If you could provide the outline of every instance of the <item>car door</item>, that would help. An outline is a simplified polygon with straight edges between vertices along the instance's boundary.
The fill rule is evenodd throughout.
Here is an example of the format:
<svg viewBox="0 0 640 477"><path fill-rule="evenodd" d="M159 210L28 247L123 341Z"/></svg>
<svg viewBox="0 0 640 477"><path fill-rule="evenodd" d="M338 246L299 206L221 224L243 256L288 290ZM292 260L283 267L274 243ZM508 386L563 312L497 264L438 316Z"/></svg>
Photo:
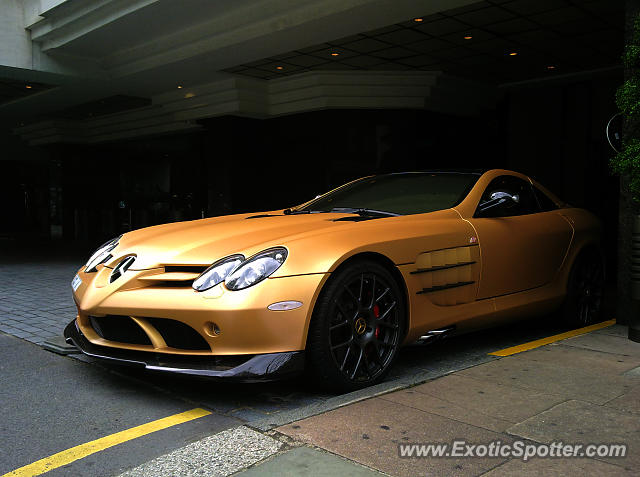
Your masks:
<svg viewBox="0 0 640 477"><path fill-rule="evenodd" d="M544 210L536 197L530 182L519 177L508 175L497 176L490 182L480 200L475 215L470 220L476 231L480 248L482 267L477 299L494 297L536 288L550 282L562 263L573 236L573 227L555 210ZM482 212L483 205L494 199L506 196L516 200L507 200Z"/></svg>

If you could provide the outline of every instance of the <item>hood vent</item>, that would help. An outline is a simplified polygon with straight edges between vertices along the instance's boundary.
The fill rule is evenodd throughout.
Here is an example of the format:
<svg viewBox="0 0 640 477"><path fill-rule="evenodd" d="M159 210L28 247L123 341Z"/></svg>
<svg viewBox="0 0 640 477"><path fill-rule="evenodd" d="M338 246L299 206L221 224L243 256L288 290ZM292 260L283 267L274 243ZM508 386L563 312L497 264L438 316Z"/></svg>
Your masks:
<svg viewBox="0 0 640 477"><path fill-rule="evenodd" d="M247 217L245 218L248 219L254 219L258 218L275 217L280 216L282 215L274 214L258 214L260 215L255 215Z"/></svg>
<svg viewBox="0 0 640 477"><path fill-rule="evenodd" d="M383 218L383 216L361 216L355 215L357 216L348 216L335 219L333 219L334 222L345 221L351 222L355 222L371 220L376 219Z"/></svg>

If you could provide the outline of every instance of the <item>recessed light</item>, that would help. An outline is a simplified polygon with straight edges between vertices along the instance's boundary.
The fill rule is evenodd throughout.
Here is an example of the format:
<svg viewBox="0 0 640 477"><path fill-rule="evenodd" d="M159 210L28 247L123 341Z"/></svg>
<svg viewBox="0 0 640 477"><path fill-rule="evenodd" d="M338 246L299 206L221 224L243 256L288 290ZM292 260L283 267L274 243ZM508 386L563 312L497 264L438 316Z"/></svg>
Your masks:
<svg viewBox="0 0 640 477"><path fill-rule="evenodd" d="M25 85L25 88L28 89L32 89L32 86L30 85Z"/></svg>
<svg viewBox="0 0 640 477"><path fill-rule="evenodd" d="M510 51L509 56L515 56L519 53L515 52L511 52Z"/></svg>
<svg viewBox="0 0 640 477"><path fill-rule="evenodd" d="M423 18L414 18L414 22L423 22Z"/></svg>
<svg viewBox="0 0 640 477"><path fill-rule="evenodd" d="M182 85L178 85L177 87L178 89L182 89L184 87Z"/></svg>
<svg viewBox="0 0 640 477"><path fill-rule="evenodd" d="M466 35L468 36L464 36L465 41L466 40L469 40L473 38L471 35Z"/></svg>
<svg viewBox="0 0 640 477"><path fill-rule="evenodd" d="M556 67L553 65L548 65L546 68L549 70L554 70Z"/></svg>
<svg viewBox="0 0 640 477"><path fill-rule="evenodd" d="M339 56L339 53L335 52L333 52L332 51L331 56Z"/></svg>
<svg viewBox="0 0 640 477"><path fill-rule="evenodd" d="M283 66L276 66L277 71L278 70L282 70L283 68Z"/></svg>

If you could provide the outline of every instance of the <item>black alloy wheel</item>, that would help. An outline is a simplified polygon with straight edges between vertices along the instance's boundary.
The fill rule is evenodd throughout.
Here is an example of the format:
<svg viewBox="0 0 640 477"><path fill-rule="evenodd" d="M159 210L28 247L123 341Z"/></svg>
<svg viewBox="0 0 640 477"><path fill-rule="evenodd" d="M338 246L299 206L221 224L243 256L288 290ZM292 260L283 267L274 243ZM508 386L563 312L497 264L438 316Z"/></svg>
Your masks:
<svg viewBox="0 0 640 477"><path fill-rule="evenodd" d="M342 391L354 390L380 382L388 372L404 335L405 306L400 288L389 271L375 262L363 261L341 270L332 278L323 291L317 303L309 330L308 353L311 368L325 386Z"/></svg>
<svg viewBox="0 0 640 477"><path fill-rule="evenodd" d="M568 324L578 327L584 327L602 320L602 305L604 282L604 269L601 257L596 253L582 254L577 258L571 270L567 287L567 294L563 309L563 315Z"/></svg>

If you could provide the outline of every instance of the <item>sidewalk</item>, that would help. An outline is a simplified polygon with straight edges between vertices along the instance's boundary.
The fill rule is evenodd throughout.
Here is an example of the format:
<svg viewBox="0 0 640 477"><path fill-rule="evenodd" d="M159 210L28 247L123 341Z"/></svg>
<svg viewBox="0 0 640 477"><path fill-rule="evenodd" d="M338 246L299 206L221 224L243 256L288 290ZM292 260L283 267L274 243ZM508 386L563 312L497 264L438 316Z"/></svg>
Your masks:
<svg viewBox="0 0 640 477"><path fill-rule="evenodd" d="M241 439L234 444L233 455L249 450L250 444L258 439L263 441L254 457L227 467L212 466L206 457L194 463L192 450L184 448L124 474L129 476L150 475L161 468L163 475L228 475L236 471L243 476L326 476L343 475L366 476L384 475L401 476L429 475L440 476L573 475L610 476L637 475L640 464L640 345L626 339L626 327L615 325L597 331L458 371L413 387L372 398L282 426L265 434L242 426ZM499 457L399 457L398 445L404 443L449 443L461 438L468 443L489 445L494 440L508 445L519 439L527 444L561 442L568 444L628 444L627 457L534 458L526 462L520 459ZM204 454L220 458L220 444L213 444Z"/></svg>
<svg viewBox="0 0 640 477"><path fill-rule="evenodd" d="M637 475L640 464L640 346L626 339L626 327L616 325L588 334L463 370L415 387L374 398L278 428L278 432L302 443L318 447L358 463L394 476L424 475L489 476L514 475ZM470 443L488 444L496 439L506 444L520 438L535 443L624 443L629 446L627 458L540 458L527 462L502 458L399 458L397 444L402 443L449 443L455 439L463 439ZM285 469L290 466L285 453L262 465L265 469L281 464Z"/></svg>

